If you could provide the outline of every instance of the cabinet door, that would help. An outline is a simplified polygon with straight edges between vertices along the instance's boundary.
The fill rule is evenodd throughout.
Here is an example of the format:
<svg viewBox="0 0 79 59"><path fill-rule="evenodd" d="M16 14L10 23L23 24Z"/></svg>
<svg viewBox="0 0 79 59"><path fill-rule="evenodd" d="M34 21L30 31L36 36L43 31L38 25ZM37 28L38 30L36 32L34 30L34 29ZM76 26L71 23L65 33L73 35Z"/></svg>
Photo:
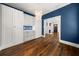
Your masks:
<svg viewBox="0 0 79 59"><path fill-rule="evenodd" d="M12 45L12 40L13 42L12 37L12 25L13 27L12 22L12 8L11 8L7 6L2 5L2 45L6 47L10 47L8 46Z"/></svg>
<svg viewBox="0 0 79 59"><path fill-rule="evenodd" d="M13 33L15 34L13 34L15 42L14 43L14 44L18 44L23 42L23 26L24 16L23 12L19 11L15 9L13 11Z"/></svg>

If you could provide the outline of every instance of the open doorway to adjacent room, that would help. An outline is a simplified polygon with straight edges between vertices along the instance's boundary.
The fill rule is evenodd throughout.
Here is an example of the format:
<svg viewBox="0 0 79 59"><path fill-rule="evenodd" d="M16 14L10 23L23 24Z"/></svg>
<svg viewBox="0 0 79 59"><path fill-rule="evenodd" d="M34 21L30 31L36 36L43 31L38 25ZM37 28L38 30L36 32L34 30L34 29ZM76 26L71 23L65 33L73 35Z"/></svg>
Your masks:
<svg viewBox="0 0 79 59"><path fill-rule="evenodd" d="M46 35L47 34L51 34L52 35L53 34L54 36L54 33L57 33L60 41L61 37L61 15L57 16L54 17L50 18L49 18L44 21L44 34Z"/></svg>
<svg viewBox="0 0 79 59"><path fill-rule="evenodd" d="M54 33L56 33L58 32L58 24L55 24L53 25Z"/></svg>

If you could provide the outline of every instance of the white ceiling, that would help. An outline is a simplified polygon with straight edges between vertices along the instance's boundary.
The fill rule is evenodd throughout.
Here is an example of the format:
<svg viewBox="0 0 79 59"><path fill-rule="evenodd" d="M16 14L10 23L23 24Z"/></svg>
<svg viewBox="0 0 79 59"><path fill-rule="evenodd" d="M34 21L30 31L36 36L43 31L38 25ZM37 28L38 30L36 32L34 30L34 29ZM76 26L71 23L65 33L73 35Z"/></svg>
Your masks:
<svg viewBox="0 0 79 59"><path fill-rule="evenodd" d="M9 5L17 8L32 14L35 14L35 10L40 9L42 9L43 14L45 14L55 10L69 4L71 3L6 3Z"/></svg>

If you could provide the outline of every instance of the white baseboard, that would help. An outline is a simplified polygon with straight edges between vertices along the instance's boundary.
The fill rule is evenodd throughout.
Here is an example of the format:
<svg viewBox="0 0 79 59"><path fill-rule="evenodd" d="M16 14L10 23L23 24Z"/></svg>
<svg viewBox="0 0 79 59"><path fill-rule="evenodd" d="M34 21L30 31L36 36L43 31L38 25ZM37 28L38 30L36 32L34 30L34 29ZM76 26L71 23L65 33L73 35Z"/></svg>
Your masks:
<svg viewBox="0 0 79 59"><path fill-rule="evenodd" d="M35 36L35 39L43 36L41 35L37 36Z"/></svg>
<svg viewBox="0 0 79 59"><path fill-rule="evenodd" d="M45 35L42 35L42 37L45 37Z"/></svg>
<svg viewBox="0 0 79 59"><path fill-rule="evenodd" d="M60 43L66 44L74 47L79 48L79 44L74 43L62 40L59 40Z"/></svg>
<svg viewBox="0 0 79 59"><path fill-rule="evenodd" d="M11 44L3 46L0 47L0 51L4 49L10 48L10 47L18 45L23 43L25 42L18 42L20 43L12 44Z"/></svg>

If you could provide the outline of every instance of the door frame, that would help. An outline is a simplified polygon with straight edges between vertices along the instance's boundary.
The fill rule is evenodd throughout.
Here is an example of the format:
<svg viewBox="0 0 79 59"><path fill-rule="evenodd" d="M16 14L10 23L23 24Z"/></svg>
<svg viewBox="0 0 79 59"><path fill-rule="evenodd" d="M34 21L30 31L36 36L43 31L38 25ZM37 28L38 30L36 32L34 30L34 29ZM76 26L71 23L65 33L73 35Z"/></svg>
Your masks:
<svg viewBox="0 0 79 59"><path fill-rule="evenodd" d="M49 19L44 20L44 38L47 30L46 28L46 24L47 20L49 20L53 19L51 20L58 19L59 22L57 23L59 23L58 26L59 38L59 42L61 39L61 15L56 16L51 18L47 18Z"/></svg>

